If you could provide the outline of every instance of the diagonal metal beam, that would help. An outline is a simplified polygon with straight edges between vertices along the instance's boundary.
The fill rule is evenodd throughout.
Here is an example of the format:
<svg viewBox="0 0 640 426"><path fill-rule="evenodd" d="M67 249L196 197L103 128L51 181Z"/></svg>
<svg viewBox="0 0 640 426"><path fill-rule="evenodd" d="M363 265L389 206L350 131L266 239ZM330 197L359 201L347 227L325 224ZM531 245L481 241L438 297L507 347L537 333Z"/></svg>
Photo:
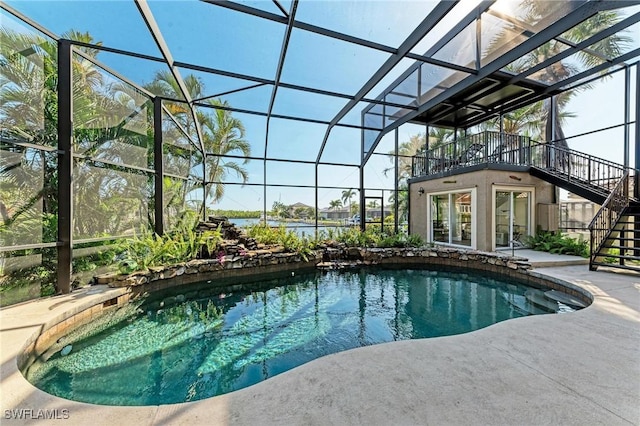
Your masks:
<svg viewBox="0 0 640 426"><path fill-rule="evenodd" d="M222 92L211 95L206 96L199 98L193 99L194 104L195 103L214 98L220 97L226 95L232 94L248 90L255 88L261 87L267 85L264 83L258 83L252 85Z"/></svg>
<svg viewBox="0 0 640 426"><path fill-rule="evenodd" d="M480 3L462 19L456 24L427 51L423 56L432 57L458 34L462 31L475 20L476 20L495 3L495 0L485 0ZM399 76L393 83L389 85L389 88L396 86L408 77L413 72L420 67L420 63L416 63ZM466 72L470 74L477 74L477 70L464 67L453 68L448 67L455 70ZM387 92L385 89L376 99L383 99ZM416 55L408 54L406 58L412 58ZM441 66L437 62L430 61L431 64ZM477 34L477 44L481 38ZM476 46L478 56L480 47ZM421 60L419 57L415 59ZM372 107L371 105L368 109Z"/></svg>
<svg viewBox="0 0 640 426"><path fill-rule="evenodd" d="M396 49L385 45L345 34L314 25L298 21L294 21L292 25L296 28L305 30L310 32L344 41L379 50L394 53ZM229 9L272 21L288 25L290 18L241 4L230 1L208 0L201 0L202 2Z"/></svg>
<svg viewBox="0 0 640 426"><path fill-rule="evenodd" d="M175 64L169 48L164 39L151 10L146 0L135 0L136 5L149 31L161 53L167 65L179 88L181 93L189 107L192 118L194 122L198 139L203 156L205 152L203 137L200 124L190 94L178 69Z"/></svg>
<svg viewBox="0 0 640 426"><path fill-rule="evenodd" d="M548 87L543 93L547 95L553 92L569 85L575 82L605 70L611 67L625 62L635 58L640 55L640 47L629 52L614 59L610 62L606 62L568 78Z"/></svg>
<svg viewBox="0 0 640 426"><path fill-rule="evenodd" d="M0 8L32 27L44 34L48 37L56 41L60 41L60 37L35 21L11 7L4 2L0 1Z"/></svg>
<svg viewBox="0 0 640 426"><path fill-rule="evenodd" d="M515 84L524 80L531 75L545 68L570 56L581 50L610 36L640 21L640 13L636 13L612 26L577 44L573 43L571 47L525 71L519 73L509 80L500 84L499 87L504 87ZM542 97L538 96L522 101L517 102L512 105L526 105L534 102L533 99L546 98L548 93L556 93L553 91L543 93ZM481 94L465 99L464 105L471 104L485 95ZM512 111L514 108L510 105L505 112ZM613 59L607 59L610 66ZM558 36L556 40L562 39Z"/></svg>
<svg viewBox="0 0 640 426"><path fill-rule="evenodd" d="M103 64L99 62L93 57L78 49L74 49L74 54L80 56L87 61L90 62L97 67L101 69L118 78L118 79L131 86L145 95L150 98L154 98L155 95L143 87L140 86L118 72ZM71 40L68 40L72 46L76 44Z"/></svg>
<svg viewBox="0 0 640 426"><path fill-rule="evenodd" d="M225 71L204 66L190 64L182 62L176 61L175 66L192 70L210 73L223 76L251 81L267 85L274 85L275 81L253 76ZM279 87L317 94L346 99L354 99L355 96L343 93L325 90L287 83L280 81L279 83ZM375 104L381 104L385 103L387 105L405 108L414 109L414 107L399 104L389 103L377 99L363 98L362 101Z"/></svg>
<svg viewBox="0 0 640 426"><path fill-rule="evenodd" d="M556 37L594 15L608 5L610 1L600 2L583 2L572 11L519 45L495 59L480 70L478 74L467 78L457 83L448 90L438 95L419 107L417 111L408 114L396 120L391 124L382 129L380 134L373 143L372 147L363 160L362 165L367 162L374 148L385 134L425 112L431 108L485 78L548 41Z"/></svg>
<svg viewBox="0 0 640 426"><path fill-rule="evenodd" d="M264 156L267 157L269 131L270 121L280 81L288 47L290 40L298 4L298 0L293 0L291 6L288 17L288 22L283 41L280 54L270 100L267 113Z"/></svg>
<svg viewBox="0 0 640 426"><path fill-rule="evenodd" d="M354 99L350 100L338 113L332 120L328 128L317 156L316 162L319 162L325 147L332 128L338 122L372 90L411 50L418 44L423 37L441 21L448 12L455 7L456 3L448 0L438 3L425 19L421 22L399 47L396 53L389 57L385 62L372 76L355 95Z"/></svg>
<svg viewBox="0 0 640 426"><path fill-rule="evenodd" d="M461 31L479 17L481 13L489 8L496 0L484 0L475 8L462 19L441 38L422 56L417 59L421 61L425 57L431 57L443 47ZM337 117L343 114L340 118L332 120L333 124L328 127L317 157L317 162L321 157L327 142L330 133L333 127L348 111L344 112L347 107L350 106L349 110L356 105L347 104L343 110L338 113ZM416 63L408 69L389 86L392 87L396 85L420 67L421 63ZM417 42L410 48L406 50L404 57L412 57L417 55L412 55L410 51ZM435 24L433 24L418 40L422 39ZM413 34L413 32L402 44L408 43ZM424 61L439 66L442 64L438 64L433 61ZM381 100L384 96L383 92L376 100ZM477 70L468 70L475 74ZM414 33L420 29L420 26L415 29ZM385 76L390 70L390 69L385 71ZM437 10L435 8L429 16ZM397 50L399 54L402 46ZM420 25L422 26L429 17ZM373 108L372 105L367 109ZM375 85L368 90L370 91ZM467 71L466 69L461 71Z"/></svg>
<svg viewBox="0 0 640 426"><path fill-rule="evenodd" d="M533 74L549 66L550 65L568 57L575 53L616 33L640 21L640 12L639 12L631 16L579 43L575 44L570 48L546 60L527 70L520 73L510 80L507 84L513 84L523 80ZM611 62L611 57L606 59Z"/></svg>
<svg viewBox="0 0 640 426"><path fill-rule="evenodd" d="M298 29L346 42L392 54L396 54L398 49L383 44L360 38L307 23L298 21L294 21L293 26ZM222 7L232 10L268 20L284 24L288 24L288 18L259 9L230 1L208 0L200 0L203 2ZM432 58L427 55L419 55L414 53L408 52L405 57L444 67L473 73L475 71L461 66Z"/></svg>
<svg viewBox="0 0 640 426"><path fill-rule="evenodd" d="M282 6L278 0L272 0L273 2L276 6L283 14L286 17L290 16L289 15L285 8Z"/></svg>

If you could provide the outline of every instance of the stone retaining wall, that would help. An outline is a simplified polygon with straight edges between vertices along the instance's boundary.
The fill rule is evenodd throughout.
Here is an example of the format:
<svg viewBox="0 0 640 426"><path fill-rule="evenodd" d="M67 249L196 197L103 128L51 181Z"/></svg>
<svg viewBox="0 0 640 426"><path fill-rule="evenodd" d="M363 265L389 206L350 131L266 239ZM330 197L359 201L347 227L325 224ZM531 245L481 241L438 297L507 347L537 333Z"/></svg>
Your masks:
<svg viewBox="0 0 640 426"><path fill-rule="evenodd" d="M531 267L525 258L478 251L443 247L401 248L363 248L336 246L319 249L309 256L305 257L295 253L287 253L281 245L258 250L250 250L239 254L222 256L217 259L198 259L174 265L151 268L147 271L128 274L104 274L96 277L96 282L114 287L144 288L136 290L153 291L196 282L252 276L305 269L316 267L320 269L336 269L372 265L395 265L446 266L465 269L485 271L506 276L524 276Z"/></svg>
<svg viewBox="0 0 640 426"><path fill-rule="evenodd" d="M96 281L101 284L107 284L112 287L128 287L134 295L162 290L198 282L207 282L214 286L218 280L226 285L233 279L246 279L252 277L263 277L272 274L316 268L324 270L349 268L372 265L383 265L395 267L442 267L486 272L517 280L530 285L559 290L578 298L588 305L592 302L592 296L586 291L576 286L550 281L531 271L531 265L526 258L498 253L443 247L401 248L363 248L339 246L325 247L316 251L307 258L295 253L286 253L281 245L258 250L250 250L238 255L229 255L216 259L198 259L175 265L152 268L148 271L129 274L107 274L96 277Z"/></svg>

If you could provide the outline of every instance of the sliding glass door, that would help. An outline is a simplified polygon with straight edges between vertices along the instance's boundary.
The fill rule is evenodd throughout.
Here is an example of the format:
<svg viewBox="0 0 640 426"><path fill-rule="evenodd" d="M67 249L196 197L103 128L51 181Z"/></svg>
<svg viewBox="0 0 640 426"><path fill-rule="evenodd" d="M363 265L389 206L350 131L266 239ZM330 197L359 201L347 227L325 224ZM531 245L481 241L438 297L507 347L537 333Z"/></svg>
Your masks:
<svg viewBox="0 0 640 426"><path fill-rule="evenodd" d="M457 245L472 246L472 206L471 202L472 196L471 192L458 192L454 193L450 193L431 195L431 241Z"/></svg>

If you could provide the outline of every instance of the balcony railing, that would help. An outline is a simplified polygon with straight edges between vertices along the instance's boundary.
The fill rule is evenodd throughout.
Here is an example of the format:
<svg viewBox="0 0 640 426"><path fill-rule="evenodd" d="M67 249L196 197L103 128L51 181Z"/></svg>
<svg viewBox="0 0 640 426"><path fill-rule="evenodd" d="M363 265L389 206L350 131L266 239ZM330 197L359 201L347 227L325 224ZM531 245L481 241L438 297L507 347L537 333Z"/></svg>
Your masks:
<svg viewBox="0 0 640 426"><path fill-rule="evenodd" d="M501 163L521 165L531 165L531 141L529 137L519 135L489 131L485 131L480 133L471 135L443 145L427 149L424 155L414 156L412 160L412 171L413 177L431 175L480 164L491 163Z"/></svg>
<svg viewBox="0 0 640 426"><path fill-rule="evenodd" d="M634 170L611 161L580 152L550 144L531 141L529 137L491 131L485 131L443 145L428 149L425 154L412 157L412 177L435 175L480 164L506 164L520 166L535 167L556 175L567 181L599 188L609 193L627 171L634 175ZM633 185L635 179L629 179L629 185ZM629 192L633 195L633 187Z"/></svg>

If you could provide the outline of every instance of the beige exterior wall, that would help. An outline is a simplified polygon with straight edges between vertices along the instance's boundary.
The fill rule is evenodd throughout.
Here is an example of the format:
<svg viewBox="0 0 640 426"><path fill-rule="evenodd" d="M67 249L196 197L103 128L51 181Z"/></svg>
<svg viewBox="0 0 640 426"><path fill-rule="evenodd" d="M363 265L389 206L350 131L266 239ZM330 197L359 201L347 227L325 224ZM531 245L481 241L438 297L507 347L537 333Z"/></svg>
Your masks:
<svg viewBox="0 0 640 426"><path fill-rule="evenodd" d="M409 220L412 233L421 235L427 241L431 241L428 214L429 209L427 205L430 194L449 192L459 192L472 190L475 196L472 205L475 209L473 230L472 248L485 251L491 251L495 249L495 242L493 196L495 187L507 189L527 189L533 191L533 196L531 212L531 232L534 233L538 224L536 216L536 205L540 203L552 203L554 199L554 186L525 172L502 171L496 170L481 170L452 176L419 182L413 182L410 186L410 216ZM424 193L420 195L420 188L424 189Z"/></svg>

